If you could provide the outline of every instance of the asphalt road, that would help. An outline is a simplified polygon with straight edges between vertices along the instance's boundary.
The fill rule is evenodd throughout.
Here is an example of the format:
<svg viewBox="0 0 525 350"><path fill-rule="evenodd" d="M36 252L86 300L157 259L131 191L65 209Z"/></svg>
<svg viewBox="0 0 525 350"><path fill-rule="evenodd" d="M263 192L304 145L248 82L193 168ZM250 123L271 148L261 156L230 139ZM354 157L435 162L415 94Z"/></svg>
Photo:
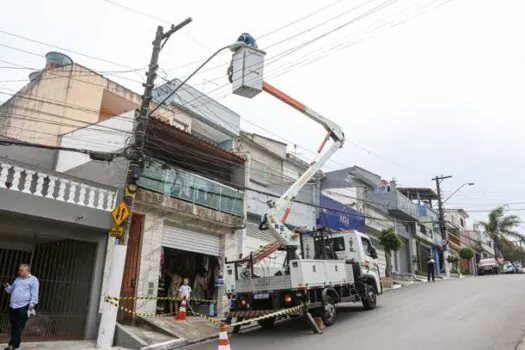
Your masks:
<svg viewBox="0 0 525 350"><path fill-rule="evenodd" d="M457 279L414 285L390 291L381 296L377 309L370 311L364 311L359 304L346 304L339 307L335 325L325 329L322 335L313 335L302 320L283 321L271 330L258 329L241 334L231 335L230 340L232 350L270 349L305 350L351 349L428 350L522 350L521 343L525 333L525 275L501 275ZM216 341L191 346L184 348L191 350L208 350L217 349Z"/></svg>

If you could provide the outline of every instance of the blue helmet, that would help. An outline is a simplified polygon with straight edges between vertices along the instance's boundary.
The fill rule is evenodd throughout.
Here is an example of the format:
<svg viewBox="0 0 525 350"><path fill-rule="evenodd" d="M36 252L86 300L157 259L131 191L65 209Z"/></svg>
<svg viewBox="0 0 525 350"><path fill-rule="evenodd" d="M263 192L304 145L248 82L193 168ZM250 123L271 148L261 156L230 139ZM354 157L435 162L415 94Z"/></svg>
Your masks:
<svg viewBox="0 0 525 350"><path fill-rule="evenodd" d="M249 34L247 33L242 33L237 40L238 42L242 42L250 46L257 48L256 40Z"/></svg>

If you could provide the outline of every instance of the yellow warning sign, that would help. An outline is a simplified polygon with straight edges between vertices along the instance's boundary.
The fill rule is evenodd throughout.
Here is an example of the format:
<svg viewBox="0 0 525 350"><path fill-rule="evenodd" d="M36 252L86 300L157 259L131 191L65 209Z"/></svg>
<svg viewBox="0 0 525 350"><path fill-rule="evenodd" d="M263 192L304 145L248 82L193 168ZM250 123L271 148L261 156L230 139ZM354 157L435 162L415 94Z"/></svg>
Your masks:
<svg viewBox="0 0 525 350"><path fill-rule="evenodd" d="M117 226L121 226L124 221L129 217L130 213L130 211L127 205L124 201L121 201L117 207L112 211L112 216L116 225Z"/></svg>
<svg viewBox="0 0 525 350"><path fill-rule="evenodd" d="M124 228L121 226L113 226L110 231L109 233L110 237L113 237L120 238L123 236L124 232Z"/></svg>

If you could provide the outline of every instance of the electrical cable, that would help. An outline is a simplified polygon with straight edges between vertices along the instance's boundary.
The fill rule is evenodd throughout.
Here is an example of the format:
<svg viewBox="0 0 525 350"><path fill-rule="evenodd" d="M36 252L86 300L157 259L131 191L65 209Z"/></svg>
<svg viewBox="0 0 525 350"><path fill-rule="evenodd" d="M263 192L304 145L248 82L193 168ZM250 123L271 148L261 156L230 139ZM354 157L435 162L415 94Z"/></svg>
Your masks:
<svg viewBox="0 0 525 350"><path fill-rule="evenodd" d="M136 68L125 65L120 63L90 55L89 54L85 54L81 52L68 49L47 43L34 39L29 38L18 34L13 33L0 29L0 33L28 41L59 50L64 51L75 54L95 60L110 64L117 66L123 67L132 70L145 70L145 68Z"/></svg>

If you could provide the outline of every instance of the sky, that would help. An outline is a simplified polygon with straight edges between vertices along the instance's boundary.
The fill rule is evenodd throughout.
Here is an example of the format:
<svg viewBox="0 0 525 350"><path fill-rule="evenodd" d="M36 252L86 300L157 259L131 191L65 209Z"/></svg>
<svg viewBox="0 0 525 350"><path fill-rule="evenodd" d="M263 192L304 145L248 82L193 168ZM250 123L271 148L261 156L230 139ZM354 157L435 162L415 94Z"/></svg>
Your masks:
<svg viewBox="0 0 525 350"><path fill-rule="evenodd" d="M325 167L326 171L358 165L389 180L395 178L400 186L434 188L433 177L441 174L454 176L441 184L445 197L466 182L475 182L475 186L465 187L446 203L448 208L464 208L476 220L483 220L492 207L508 203L511 211L525 219L525 189L515 187L525 179L525 138L521 136L525 130L525 100L522 96L525 86L525 47L523 43L525 2L518 0L385 0L283 1L269 0L264 2L195 0L187 2L163 0L93 0L89 1L27 0L2 4L0 22L0 102L26 84L29 69L13 69L13 63L32 68L43 68L45 53L54 48L5 34L12 33L59 47L77 63L105 73L108 77L140 93L157 24L166 27L192 16L193 22L172 36L161 53L159 79L184 78L216 50L233 42L243 32L251 33L266 53L265 80L327 117L340 124L347 138L346 144ZM190 83L240 114L242 128L295 145L297 154L310 161L325 134L321 127L280 102L262 93L250 100L232 94L225 75L231 54L225 51L212 60Z"/></svg>

